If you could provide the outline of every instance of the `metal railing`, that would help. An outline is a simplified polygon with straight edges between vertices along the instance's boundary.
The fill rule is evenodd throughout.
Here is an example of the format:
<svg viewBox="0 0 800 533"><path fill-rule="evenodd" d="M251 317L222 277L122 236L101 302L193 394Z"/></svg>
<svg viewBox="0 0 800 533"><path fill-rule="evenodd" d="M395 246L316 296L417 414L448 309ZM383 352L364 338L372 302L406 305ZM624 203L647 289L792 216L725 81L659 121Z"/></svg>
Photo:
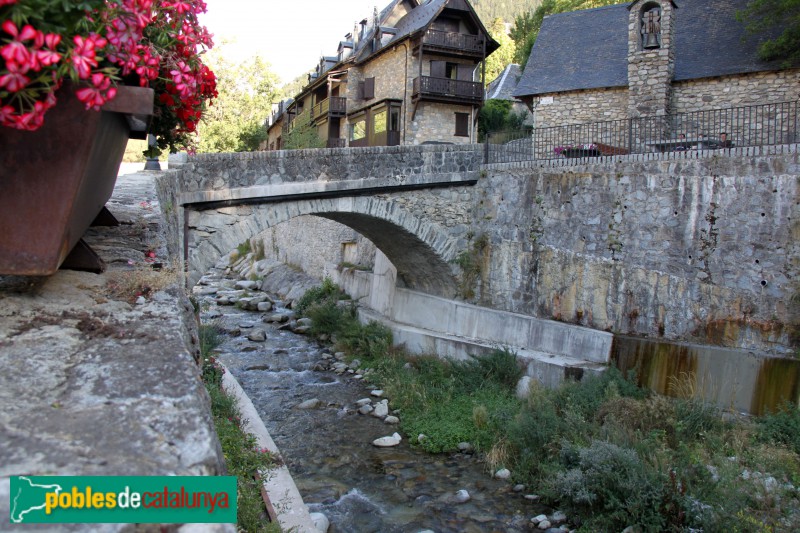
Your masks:
<svg viewBox="0 0 800 533"><path fill-rule="evenodd" d="M423 40L423 44L461 51L479 53L483 53L483 42L480 36L476 35L463 34L456 32L450 32L430 29L426 31Z"/></svg>
<svg viewBox="0 0 800 533"><path fill-rule="evenodd" d="M529 130L489 133L486 140L485 159L487 163L492 163L653 153L661 153L667 156L694 151L798 143L800 139L800 105L795 101L770 104L674 114L661 117L649 117L551 127L542 127Z"/></svg>
<svg viewBox="0 0 800 533"><path fill-rule="evenodd" d="M483 97L483 85L479 82L425 76L413 78L413 96L422 96L450 97L457 99L476 101L482 101Z"/></svg>

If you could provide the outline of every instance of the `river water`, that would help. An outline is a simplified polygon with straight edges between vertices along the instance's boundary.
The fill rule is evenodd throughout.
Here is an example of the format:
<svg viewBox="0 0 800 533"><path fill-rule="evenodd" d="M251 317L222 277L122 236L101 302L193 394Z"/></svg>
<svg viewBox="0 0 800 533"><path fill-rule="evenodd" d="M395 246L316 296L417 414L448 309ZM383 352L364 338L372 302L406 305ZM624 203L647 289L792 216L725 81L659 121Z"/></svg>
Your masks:
<svg viewBox="0 0 800 533"><path fill-rule="evenodd" d="M453 532L475 533L535 531L531 518L547 510L522 496L525 492L515 492L509 482L493 478L479 459L472 455L459 453L434 455L412 448L406 438L395 448L376 448L371 443L375 438L391 435L398 429L373 416L358 414L356 401L369 396L371 388L349 374L340 375L328 370L321 370L321 362L331 358L331 350L309 337L278 329L276 325L262 322L263 313L244 311L232 306L216 306L212 295L203 296L202 322L216 324L228 332L218 350L218 356L240 383L252 401L278 447L304 500L312 512L323 512L331 522L330 533ZM315 397L322 402L317 409L296 409L297 404ZM258 329L266 331L266 342L255 342L247 339L247 335ZM457 503L456 492L467 490L471 498L466 503Z"/></svg>

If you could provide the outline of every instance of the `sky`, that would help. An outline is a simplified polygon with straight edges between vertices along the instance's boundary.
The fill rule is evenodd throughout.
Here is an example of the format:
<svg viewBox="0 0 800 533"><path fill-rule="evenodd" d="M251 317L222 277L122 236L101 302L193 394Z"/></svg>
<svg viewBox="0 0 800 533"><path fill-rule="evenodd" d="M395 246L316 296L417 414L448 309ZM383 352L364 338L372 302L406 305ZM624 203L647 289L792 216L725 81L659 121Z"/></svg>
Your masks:
<svg viewBox="0 0 800 533"><path fill-rule="evenodd" d="M336 55L338 44L347 32L351 32L355 23L371 15L376 5L380 11L390 0L207 0L207 13L201 16L201 22L214 36L215 45L220 45L227 59L239 62L258 54L272 65L272 69L285 83L310 70L317 64L322 55Z"/></svg>

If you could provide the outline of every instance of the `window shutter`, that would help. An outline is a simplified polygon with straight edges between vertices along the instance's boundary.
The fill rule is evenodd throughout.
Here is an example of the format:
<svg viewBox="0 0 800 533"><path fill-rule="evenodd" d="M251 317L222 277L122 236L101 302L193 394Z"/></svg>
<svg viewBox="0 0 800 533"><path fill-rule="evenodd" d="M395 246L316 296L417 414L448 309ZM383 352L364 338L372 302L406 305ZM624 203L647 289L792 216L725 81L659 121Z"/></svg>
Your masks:
<svg viewBox="0 0 800 533"><path fill-rule="evenodd" d="M464 81L473 81L473 67L469 65L463 65L459 64L457 68L457 79Z"/></svg>
<svg viewBox="0 0 800 533"><path fill-rule="evenodd" d="M367 100L374 98L375 90L375 79L376 78L373 77L364 79L363 99Z"/></svg>
<svg viewBox="0 0 800 533"><path fill-rule="evenodd" d="M442 78L446 77L446 61L437 61L431 60L431 71L430 73L431 77Z"/></svg>
<svg viewBox="0 0 800 533"><path fill-rule="evenodd" d="M455 136L468 137L469 135L469 113L455 113Z"/></svg>

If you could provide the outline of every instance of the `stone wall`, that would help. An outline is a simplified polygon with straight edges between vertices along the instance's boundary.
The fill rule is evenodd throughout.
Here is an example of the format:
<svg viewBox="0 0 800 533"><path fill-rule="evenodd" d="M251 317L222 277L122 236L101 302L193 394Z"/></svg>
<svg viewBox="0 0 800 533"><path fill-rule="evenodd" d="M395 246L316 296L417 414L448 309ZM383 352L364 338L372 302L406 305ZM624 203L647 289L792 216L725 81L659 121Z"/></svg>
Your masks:
<svg viewBox="0 0 800 533"><path fill-rule="evenodd" d="M477 133L473 125L477 111L473 107L424 101L419 103L416 115L407 132L406 143L411 144L420 144L426 141L433 140L440 142L448 142L456 144L467 144L475 142L477 138ZM455 135L456 119L455 113L464 113L469 114L469 137Z"/></svg>
<svg viewBox="0 0 800 533"><path fill-rule="evenodd" d="M776 354L792 354L797 341L798 315L791 298L797 292L800 269L800 168L796 152L787 156L713 158L681 161L620 161L566 168L538 168L531 165L494 165L477 187L484 196L473 213L473 233L485 233L491 241L486 275L478 297L485 305L545 318L552 318L604 330L675 341L685 340Z"/></svg>
<svg viewBox="0 0 800 533"><path fill-rule="evenodd" d="M190 156L186 165L179 170L182 192L224 189L257 185L271 185L291 182L356 180L368 178L392 178L400 180L410 176L461 173L477 170L483 160L483 153L479 146L471 145L456 146L452 145L434 146L412 147L378 147L331 149L317 149L243 153L201 154Z"/></svg>
<svg viewBox="0 0 800 533"><path fill-rule="evenodd" d="M535 100L534 123L537 128L544 128L572 124L627 119L628 99L628 93L627 88L614 88L588 91L576 91L542 96Z"/></svg>
<svg viewBox="0 0 800 533"><path fill-rule="evenodd" d="M700 111L704 110L785 102L797 102L800 98L800 68L773 72L765 72L747 75L740 75L676 82L673 93L673 110L679 113Z"/></svg>

